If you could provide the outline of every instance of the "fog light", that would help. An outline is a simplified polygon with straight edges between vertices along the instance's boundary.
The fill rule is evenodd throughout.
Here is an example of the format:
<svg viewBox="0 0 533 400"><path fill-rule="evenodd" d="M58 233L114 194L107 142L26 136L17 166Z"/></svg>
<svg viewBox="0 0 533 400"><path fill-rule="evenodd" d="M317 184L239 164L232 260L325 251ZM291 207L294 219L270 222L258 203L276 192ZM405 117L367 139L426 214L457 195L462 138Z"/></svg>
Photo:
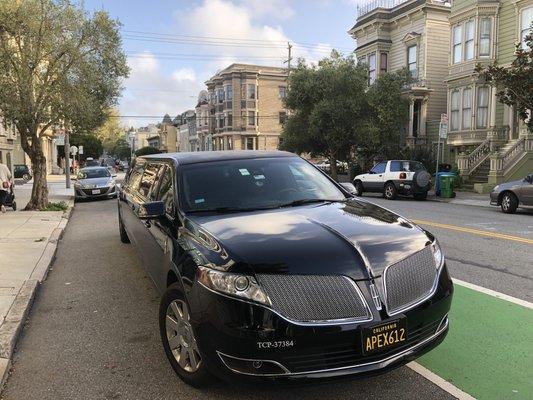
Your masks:
<svg viewBox="0 0 533 400"><path fill-rule="evenodd" d="M248 278L245 276L240 276L236 278L234 283L235 285L236 290L240 291L244 291L248 288L250 283Z"/></svg>
<svg viewBox="0 0 533 400"><path fill-rule="evenodd" d="M276 361L268 360L247 359L230 356L219 352L217 352L224 365L232 371L238 373L246 375L265 376L271 376L288 374L289 372L286 368Z"/></svg>

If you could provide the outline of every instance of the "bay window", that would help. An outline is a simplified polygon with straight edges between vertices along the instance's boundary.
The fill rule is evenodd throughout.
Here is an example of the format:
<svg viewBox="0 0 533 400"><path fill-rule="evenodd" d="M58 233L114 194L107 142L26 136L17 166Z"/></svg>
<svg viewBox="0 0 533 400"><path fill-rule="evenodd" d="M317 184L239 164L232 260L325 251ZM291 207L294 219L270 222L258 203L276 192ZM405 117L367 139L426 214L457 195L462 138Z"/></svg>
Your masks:
<svg viewBox="0 0 533 400"><path fill-rule="evenodd" d="M375 81L376 77L376 55L377 54L373 53L368 56L369 77L369 84L371 84Z"/></svg>
<svg viewBox="0 0 533 400"><path fill-rule="evenodd" d="M474 58L474 33L475 29L474 26L474 22L475 21L471 20L465 23L465 60L470 60Z"/></svg>
<svg viewBox="0 0 533 400"><path fill-rule="evenodd" d="M462 130L466 130L471 128L472 104L472 92L470 88L466 88L463 90L462 113Z"/></svg>
<svg viewBox="0 0 533 400"><path fill-rule="evenodd" d="M407 54L407 66L410 73L413 78L415 78L418 76L417 69L417 45L413 45L408 47Z"/></svg>
<svg viewBox="0 0 533 400"><path fill-rule="evenodd" d="M387 55L388 57L387 53L380 53L380 73L386 73L387 71L387 60L388 62Z"/></svg>
<svg viewBox="0 0 533 400"><path fill-rule="evenodd" d="M461 62L462 60L462 25L456 25L453 29L452 40L453 38L453 63L456 64Z"/></svg>
<svg viewBox="0 0 533 400"><path fill-rule="evenodd" d="M477 87L477 110L476 117L477 125L476 123L477 128L487 128L488 115L489 95L489 87L485 86Z"/></svg>
<svg viewBox="0 0 533 400"><path fill-rule="evenodd" d="M530 8L523 9L521 13L520 26L520 40L524 49L527 47L526 41L525 40L527 36L533 33L532 22L533 24L533 7L528 7Z"/></svg>
<svg viewBox="0 0 533 400"><path fill-rule="evenodd" d="M459 126L460 104L460 91L458 90L453 90L451 93L451 102L450 129L451 131L455 131L459 130Z"/></svg>
<svg viewBox="0 0 533 400"><path fill-rule="evenodd" d="M490 57L491 28L491 18L483 18L480 20L479 51L479 57Z"/></svg>
<svg viewBox="0 0 533 400"><path fill-rule="evenodd" d="M254 84L248 84L247 87L247 93L246 98L248 99L252 99L252 100L256 98L256 85Z"/></svg>

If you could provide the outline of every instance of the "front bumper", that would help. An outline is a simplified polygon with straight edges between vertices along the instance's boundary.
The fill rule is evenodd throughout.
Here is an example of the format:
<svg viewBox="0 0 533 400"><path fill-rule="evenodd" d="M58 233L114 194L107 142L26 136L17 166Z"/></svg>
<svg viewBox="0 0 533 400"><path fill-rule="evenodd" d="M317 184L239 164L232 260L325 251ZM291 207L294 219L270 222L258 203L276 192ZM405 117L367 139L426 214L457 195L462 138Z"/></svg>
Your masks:
<svg viewBox="0 0 533 400"><path fill-rule="evenodd" d="M109 198L116 197L117 195L116 185L112 185L114 186L106 187L92 188L88 189L76 187L74 189L75 199L79 200L82 199L88 199ZM100 191L96 195L92 192L96 190Z"/></svg>
<svg viewBox="0 0 533 400"><path fill-rule="evenodd" d="M239 380L250 383L275 379L287 380L337 377L347 375L371 375L387 371L409 362L435 347L444 339L448 330L448 316L453 292L453 285L444 264L436 290L432 297L405 313L390 318L384 310L372 309L373 318L371 322L331 325L307 325L290 322L267 308L231 298L212 292L195 282L189 295L192 311L192 323L201 353L207 368L214 374L224 379ZM363 355L362 336L363 328L394 321L405 317L407 325L407 341L398 346L375 354ZM358 282L359 286L367 282Z"/></svg>
<svg viewBox="0 0 533 400"><path fill-rule="evenodd" d="M500 192L491 191L490 196L490 204L496 206L500 206L501 204L499 197Z"/></svg>

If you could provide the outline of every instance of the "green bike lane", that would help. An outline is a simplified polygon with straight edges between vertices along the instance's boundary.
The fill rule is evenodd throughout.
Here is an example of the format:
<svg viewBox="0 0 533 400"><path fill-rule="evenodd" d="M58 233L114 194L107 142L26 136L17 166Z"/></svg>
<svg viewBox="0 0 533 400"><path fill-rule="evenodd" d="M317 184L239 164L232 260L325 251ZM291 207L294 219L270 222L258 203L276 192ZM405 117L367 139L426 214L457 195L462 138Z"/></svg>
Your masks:
<svg viewBox="0 0 533 400"><path fill-rule="evenodd" d="M520 305L485 294L456 284L452 308L449 315L450 323L450 330L446 339L439 347L417 360L417 362L465 392L479 399L533 399L533 310Z"/></svg>

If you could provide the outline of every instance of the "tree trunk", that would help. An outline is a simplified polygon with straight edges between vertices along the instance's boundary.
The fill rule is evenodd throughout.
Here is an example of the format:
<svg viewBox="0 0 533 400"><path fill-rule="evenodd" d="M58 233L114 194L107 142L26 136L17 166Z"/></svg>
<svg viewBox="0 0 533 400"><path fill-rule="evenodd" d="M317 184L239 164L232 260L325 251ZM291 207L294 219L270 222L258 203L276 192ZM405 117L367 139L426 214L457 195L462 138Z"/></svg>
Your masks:
<svg viewBox="0 0 533 400"><path fill-rule="evenodd" d="M338 182L337 160L336 155L332 150L330 153L329 162L330 160L331 178Z"/></svg>
<svg viewBox="0 0 533 400"><path fill-rule="evenodd" d="M38 128L37 126L23 130L26 134L21 134L21 144L24 150L31 160L33 175L33 183L31 197L25 208L26 211L35 210L40 210L45 209L48 204L48 190L47 183L46 158L44 154L40 140L37 133Z"/></svg>

